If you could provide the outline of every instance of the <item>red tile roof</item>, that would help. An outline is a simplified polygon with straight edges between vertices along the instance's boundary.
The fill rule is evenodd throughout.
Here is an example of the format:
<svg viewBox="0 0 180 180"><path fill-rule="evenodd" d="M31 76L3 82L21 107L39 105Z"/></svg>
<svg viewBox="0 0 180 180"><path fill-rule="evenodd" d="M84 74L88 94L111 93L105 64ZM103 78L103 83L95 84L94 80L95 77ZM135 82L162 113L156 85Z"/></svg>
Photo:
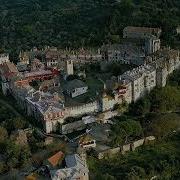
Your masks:
<svg viewBox="0 0 180 180"><path fill-rule="evenodd" d="M58 152L54 155L48 159L48 162L54 167L58 165L59 161L63 159L64 155L65 154L61 151Z"/></svg>

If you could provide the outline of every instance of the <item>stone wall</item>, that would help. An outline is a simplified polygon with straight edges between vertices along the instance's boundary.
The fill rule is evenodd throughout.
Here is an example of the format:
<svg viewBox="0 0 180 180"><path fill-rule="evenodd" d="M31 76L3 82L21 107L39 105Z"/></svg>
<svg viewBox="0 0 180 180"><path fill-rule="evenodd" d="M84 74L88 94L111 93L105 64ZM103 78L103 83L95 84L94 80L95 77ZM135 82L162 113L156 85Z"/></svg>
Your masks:
<svg viewBox="0 0 180 180"><path fill-rule="evenodd" d="M93 101L95 102L88 103L83 105L70 107L66 107L65 110L65 118L69 117L78 116L85 114L94 113L99 111L99 106L97 101Z"/></svg>
<svg viewBox="0 0 180 180"><path fill-rule="evenodd" d="M146 139L140 139L140 140L133 142L131 145L132 150L134 150L138 147L143 145L145 140Z"/></svg>
<svg viewBox="0 0 180 180"><path fill-rule="evenodd" d="M127 145L123 145L121 148L121 153L124 154L129 151L131 151L131 144L125 144Z"/></svg>
<svg viewBox="0 0 180 180"><path fill-rule="evenodd" d="M76 121L72 123L65 124L59 125L61 126L60 130L62 134L66 134L71 133L74 131L78 131L86 128L86 126L81 119L80 121Z"/></svg>
<svg viewBox="0 0 180 180"><path fill-rule="evenodd" d="M71 133L75 131L77 131L85 129L87 124L90 124L96 121L95 117L93 120L93 117L88 119L89 118L85 117L83 118L81 119L83 120L76 121L71 123L65 124L61 124L60 126L60 130L62 134L66 134Z"/></svg>
<svg viewBox="0 0 180 180"><path fill-rule="evenodd" d="M154 142L156 138L153 136L148 136L150 137L146 137L142 139L140 139L131 143L123 145L123 146L116 147L114 148L110 148L106 150L100 152L96 152L96 156L98 159L102 159L106 157L110 157L119 153L124 154L128 152L133 151L137 148L142 146L146 144L149 144L150 142Z"/></svg>

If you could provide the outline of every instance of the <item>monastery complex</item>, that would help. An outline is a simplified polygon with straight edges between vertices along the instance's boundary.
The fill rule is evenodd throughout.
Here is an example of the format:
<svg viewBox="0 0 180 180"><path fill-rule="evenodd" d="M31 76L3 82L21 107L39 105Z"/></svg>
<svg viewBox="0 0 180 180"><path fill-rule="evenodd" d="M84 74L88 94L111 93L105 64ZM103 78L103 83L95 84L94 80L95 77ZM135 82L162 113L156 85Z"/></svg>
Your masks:
<svg viewBox="0 0 180 180"><path fill-rule="evenodd" d="M63 50L59 50L56 48L51 48L47 47L42 50L34 49L30 51L21 51L19 57L20 61L15 65L14 63L10 62L8 54L0 54L0 70L2 82L2 88L4 95L11 94L26 114L33 117L38 121L42 122L45 132L49 133L57 130L58 126L62 129L62 125L66 123L66 119L70 117L79 117L86 116L85 124L93 122L87 118L92 115L97 115L104 112L113 111L115 105L119 105L125 102L129 104L136 101L157 86L165 87L168 75L180 67L179 51L168 48L161 47L160 39L161 29L157 28L133 27L126 27L123 32L124 43L118 44L104 45L97 50L84 50L83 48L78 51L69 49ZM67 83L64 89L60 76L66 81L69 76L74 76L74 66L78 64L93 63L96 62L118 62L124 64L133 64L138 66L124 73L117 77L114 77L104 82L104 88L103 92L98 92L96 99L89 99L88 103L75 104L67 103L68 99L79 97L88 92L88 86L83 81L75 79ZM34 85L35 80L42 83L39 87Z"/></svg>

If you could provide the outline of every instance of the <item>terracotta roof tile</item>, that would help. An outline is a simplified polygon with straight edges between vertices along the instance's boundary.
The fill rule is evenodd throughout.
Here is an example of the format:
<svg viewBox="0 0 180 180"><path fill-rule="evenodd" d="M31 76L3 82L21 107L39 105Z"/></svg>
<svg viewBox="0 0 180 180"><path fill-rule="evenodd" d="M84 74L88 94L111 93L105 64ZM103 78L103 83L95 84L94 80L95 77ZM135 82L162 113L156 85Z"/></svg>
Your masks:
<svg viewBox="0 0 180 180"><path fill-rule="evenodd" d="M48 159L48 162L54 167L58 165L59 161L63 159L64 155L65 154L61 151L60 151Z"/></svg>

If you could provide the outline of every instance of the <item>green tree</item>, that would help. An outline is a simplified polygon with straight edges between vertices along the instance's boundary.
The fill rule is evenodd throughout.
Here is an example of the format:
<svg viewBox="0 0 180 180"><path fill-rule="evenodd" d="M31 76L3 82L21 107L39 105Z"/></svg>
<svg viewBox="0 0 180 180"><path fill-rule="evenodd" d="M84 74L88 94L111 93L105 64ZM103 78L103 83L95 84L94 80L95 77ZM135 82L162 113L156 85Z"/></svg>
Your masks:
<svg viewBox="0 0 180 180"><path fill-rule="evenodd" d="M21 129L25 128L26 123L25 123L24 119L20 118L15 118L14 117L13 122L14 129Z"/></svg>
<svg viewBox="0 0 180 180"><path fill-rule="evenodd" d="M115 146L120 145L128 141L130 137L131 137L135 138L134 137L142 135L142 128L140 122L133 120L129 119L128 120L126 116L125 115L126 120L122 121L116 120L114 125L112 127L111 135L112 141L112 145Z"/></svg>
<svg viewBox="0 0 180 180"><path fill-rule="evenodd" d="M8 134L7 130L3 127L0 127L0 142L4 141L8 138Z"/></svg>
<svg viewBox="0 0 180 180"><path fill-rule="evenodd" d="M129 112L133 115L139 116L143 116L148 113L150 112L151 105L150 101L148 97L146 97L139 99L137 102L130 104L129 108Z"/></svg>
<svg viewBox="0 0 180 180"><path fill-rule="evenodd" d="M179 106L180 102L180 91L175 87L169 86L167 86L163 88L157 88L153 90L150 94L151 108L152 111L156 112L160 112L175 111L178 106Z"/></svg>
<svg viewBox="0 0 180 180"><path fill-rule="evenodd" d="M170 134L174 133L179 127L180 129L180 116L176 114L174 114L170 113L172 114L157 115L153 118L152 123L150 125L151 130L154 135L158 137L163 137Z"/></svg>

